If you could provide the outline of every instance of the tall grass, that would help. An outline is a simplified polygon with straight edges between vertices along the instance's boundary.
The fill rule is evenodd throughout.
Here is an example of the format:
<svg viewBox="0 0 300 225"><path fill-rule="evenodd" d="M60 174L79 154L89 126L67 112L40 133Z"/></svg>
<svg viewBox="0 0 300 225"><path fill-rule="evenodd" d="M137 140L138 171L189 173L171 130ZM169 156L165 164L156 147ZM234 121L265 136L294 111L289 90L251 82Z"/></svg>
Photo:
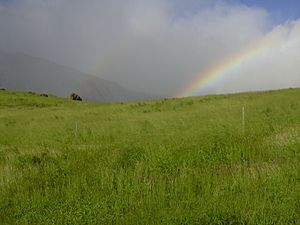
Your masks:
<svg viewBox="0 0 300 225"><path fill-rule="evenodd" d="M300 224L300 99L300 88L279 91L160 100L132 103L119 103L109 104L74 102L54 97L45 98L41 96L23 93L0 91L0 224L254 224ZM242 121L242 107L245 107L245 128Z"/></svg>

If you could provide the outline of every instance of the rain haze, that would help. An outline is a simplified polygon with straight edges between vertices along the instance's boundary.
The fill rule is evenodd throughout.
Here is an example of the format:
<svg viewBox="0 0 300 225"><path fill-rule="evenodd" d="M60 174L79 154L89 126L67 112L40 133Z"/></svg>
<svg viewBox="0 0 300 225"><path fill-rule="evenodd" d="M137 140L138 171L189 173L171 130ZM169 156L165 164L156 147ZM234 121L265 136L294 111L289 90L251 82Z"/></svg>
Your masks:
<svg viewBox="0 0 300 225"><path fill-rule="evenodd" d="M0 0L0 50L7 52L19 52L63 65L117 83L130 90L158 95L164 97L195 95L284 88L300 86L300 14L295 10L300 8L300 1L278 1L230 0L226 1L204 0L93 0L88 1L76 0ZM215 79L195 90L188 89L192 82L196 83L211 70L225 61L229 62L213 75ZM257 50L250 57L247 51L251 52L252 45ZM241 52L245 52L240 59L235 59ZM268 40L261 44L256 46L262 40Z"/></svg>

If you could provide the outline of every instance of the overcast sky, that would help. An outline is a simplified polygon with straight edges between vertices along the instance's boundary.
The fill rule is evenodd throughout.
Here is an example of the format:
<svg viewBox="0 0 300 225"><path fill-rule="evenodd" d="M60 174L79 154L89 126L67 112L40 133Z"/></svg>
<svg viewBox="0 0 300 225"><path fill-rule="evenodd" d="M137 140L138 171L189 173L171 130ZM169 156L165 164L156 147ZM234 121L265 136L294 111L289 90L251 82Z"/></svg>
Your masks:
<svg viewBox="0 0 300 225"><path fill-rule="evenodd" d="M251 0L125 0L0 0L0 49L7 51L20 52L43 58L87 72L117 82L130 89L168 96L175 96L183 90L189 84L207 70L216 66L226 59L243 51L253 44L266 37L270 37L270 46L265 52L248 60L229 74L199 90L196 94L233 92L300 86L300 24L299 1Z"/></svg>

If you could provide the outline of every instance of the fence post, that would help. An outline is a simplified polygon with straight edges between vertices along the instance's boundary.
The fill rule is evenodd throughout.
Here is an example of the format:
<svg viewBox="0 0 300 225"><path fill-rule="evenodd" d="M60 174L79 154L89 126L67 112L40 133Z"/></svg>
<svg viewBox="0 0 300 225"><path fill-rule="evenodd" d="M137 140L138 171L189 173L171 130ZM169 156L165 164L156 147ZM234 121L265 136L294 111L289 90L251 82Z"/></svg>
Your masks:
<svg viewBox="0 0 300 225"><path fill-rule="evenodd" d="M244 132L245 129L245 108L243 105L242 110L242 128Z"/></svg>
<svg viewBox="0 0 300 225"><path fill-rule="evenodd" d="M75 138L77 136L77 132L78 128L77 121L75 124Z"/></svg>

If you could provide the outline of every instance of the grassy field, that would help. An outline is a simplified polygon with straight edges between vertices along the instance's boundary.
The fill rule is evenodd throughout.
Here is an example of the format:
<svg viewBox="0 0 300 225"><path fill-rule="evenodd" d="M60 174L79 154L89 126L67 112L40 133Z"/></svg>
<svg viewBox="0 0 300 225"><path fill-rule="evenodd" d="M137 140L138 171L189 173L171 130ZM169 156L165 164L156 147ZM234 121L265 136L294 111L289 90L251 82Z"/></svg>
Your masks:
<svg viewBox="0 0 300 225"><path fill-rule="evenodd" d="M80 224L245 224L249 225L268 224L300 224L300 89L290 89L278 91L171 99L131 103L97 103L75 102L50 96L49 98L27 93L0 91L0 224ZM245 127L242 122L242 107L245 107Z"/></svg>

